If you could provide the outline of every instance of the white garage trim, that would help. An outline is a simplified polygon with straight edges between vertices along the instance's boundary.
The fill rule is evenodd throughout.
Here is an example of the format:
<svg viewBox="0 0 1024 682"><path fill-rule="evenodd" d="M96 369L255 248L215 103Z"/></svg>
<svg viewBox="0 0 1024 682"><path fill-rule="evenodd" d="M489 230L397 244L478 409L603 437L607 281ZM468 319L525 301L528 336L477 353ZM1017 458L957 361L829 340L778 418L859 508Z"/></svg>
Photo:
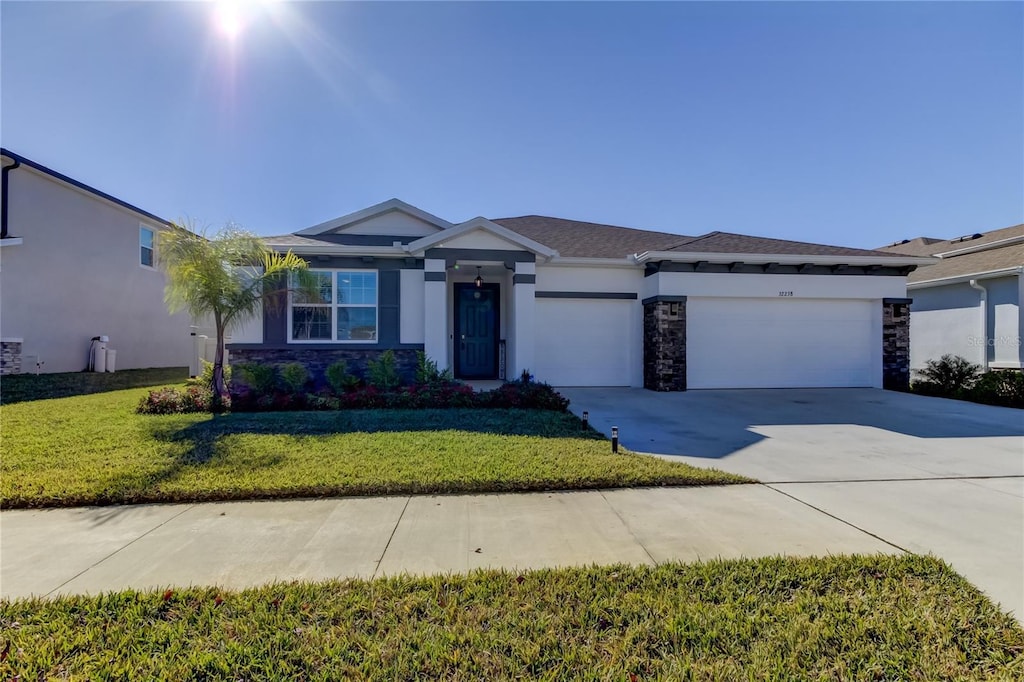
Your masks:
<svg viewBox="0 0 1024 682"><path fill-rule="evenodd" d="M691 298L686 303L686 338L687 388L792 388L815 387L881 387L881 327L882 305L876 300L729 298Z"/></svg>
<svg viewBox="0 0 1024 682"><path fill-rule="evenodd" d="M560 298L537 297L535 305L536 323L536 341L533 370L536 378L557 386L625 386L636 385L638 373L633 370L643 362L640 356L640 304L635 300L622 299Z"/></svg>

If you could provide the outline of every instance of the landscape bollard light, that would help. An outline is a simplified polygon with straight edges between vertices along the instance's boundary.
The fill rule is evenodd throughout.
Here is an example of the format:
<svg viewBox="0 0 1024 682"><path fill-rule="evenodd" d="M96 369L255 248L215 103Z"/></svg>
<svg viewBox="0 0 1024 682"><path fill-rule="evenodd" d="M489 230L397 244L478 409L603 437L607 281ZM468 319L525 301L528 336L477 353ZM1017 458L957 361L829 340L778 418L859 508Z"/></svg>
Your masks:
<svg viewBox="0 0 1024 682"><path fill-rule="evenodd" d="M582 425L585 430L589 425L589 415L588 411L583 411L582 416Z"/></svg>
<svg viewBox="0 0 1024 682"><path fill-rule="evenodd" d="M617 455L618 451L618 444L619 440L618 431L618 427L613 426L611 430L612 434L611 445L612 443L612 453Z"/></svg>

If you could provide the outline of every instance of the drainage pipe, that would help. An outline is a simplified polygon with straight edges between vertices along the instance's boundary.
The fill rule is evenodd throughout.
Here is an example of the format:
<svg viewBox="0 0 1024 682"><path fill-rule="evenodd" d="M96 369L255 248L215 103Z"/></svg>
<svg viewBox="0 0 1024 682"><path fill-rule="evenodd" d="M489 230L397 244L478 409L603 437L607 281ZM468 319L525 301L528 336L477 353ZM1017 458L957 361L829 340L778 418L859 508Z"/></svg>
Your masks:
<svg viewBox="0 0 1024 682"><path fill-rule="evenodd" d="M0 172L0 239L8 238L8 216L9 194L9 172L19 167L21 164L18 159L12 159L14 164L3 166Z"/></svg>
<svg viewBox="0 0 1024 682"><path fill-rule="evenodd" d="M985 286L979 284L977 279L972 279L968 282L970 287L980 292L981 328L981 334L980 338L982 351L982 360L981 364L984 372L989 372L988 333L988 313L987 296L988 292Z"/></svg>

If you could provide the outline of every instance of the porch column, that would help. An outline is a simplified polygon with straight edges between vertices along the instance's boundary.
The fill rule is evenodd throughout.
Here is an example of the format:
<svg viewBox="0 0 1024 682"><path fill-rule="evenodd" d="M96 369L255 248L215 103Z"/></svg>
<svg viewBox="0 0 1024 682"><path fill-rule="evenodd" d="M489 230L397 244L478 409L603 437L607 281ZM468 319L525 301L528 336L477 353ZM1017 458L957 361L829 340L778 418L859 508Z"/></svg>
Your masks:
<svg viewBox="0 0 1024 682"><path fill-rule="evenodd" d="M666 296L658 295L643 300L644 317L643 328L643 358L644 388L656 391L685 391L687 375L686 368L686 296Z"/></svg>
<svg viewBox="0 0 1024 682"><path fill-rule="evenodd" d="M907 298L883 298L883 331L882 346L883 388L900 391L909 391L910 382L910 305L913 299Z"/></svg>
<svg viewBox="0 0 1024 682"><path fill-rule="evenodd" d="M435 362L440 370L448 369L448 339L446 262L442 259L425 259L424 264L424 350L427 356Z"/></svg>
<svg viewBox="0 0 1024 682"><path fill-rule="evenodd" d="M536 340L535 315L536 265L532 262L516 262L513 278L512 315L513 322L511 326L513 331L512 356L509 366L511 371L506 373L506 379L511 380L517 379L524 370L533 370L535 344Z"/></svg>

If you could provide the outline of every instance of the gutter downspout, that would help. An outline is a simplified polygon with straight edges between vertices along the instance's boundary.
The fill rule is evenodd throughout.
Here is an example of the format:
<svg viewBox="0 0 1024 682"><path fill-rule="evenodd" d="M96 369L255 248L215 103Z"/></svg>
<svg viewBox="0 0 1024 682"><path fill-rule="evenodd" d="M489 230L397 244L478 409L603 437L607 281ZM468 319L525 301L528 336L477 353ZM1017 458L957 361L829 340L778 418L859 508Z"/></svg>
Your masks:
<svg viewBox="0 0 1024 682"><path fill-rule="evenodd" d="M1024 370L1024 266L1020 266L1017 276L1018 280L1017 306L1018 314L1018 335L1017 339L1018 347L1018 356L1019 366Z"/></svg>
<svg viewBox="0 0 1024 682"><path fill-rule="evenodd" d="M982 367L984 372L989 372L988 335L987 337L988 323L987 292L986 287L978 283L978 279L972 279L968 282L970 287L981 292L980 297L981 319L981 327Z"/></svg>
<svg viewBox="0 0 1024 682"><path fill-rule="evenodd" d="M9 196L8 175L10 171L16 169L21 165L20 161L15 159L13 165L3 166L0 172L0 239L8 238L8 212Z"/></svg>

